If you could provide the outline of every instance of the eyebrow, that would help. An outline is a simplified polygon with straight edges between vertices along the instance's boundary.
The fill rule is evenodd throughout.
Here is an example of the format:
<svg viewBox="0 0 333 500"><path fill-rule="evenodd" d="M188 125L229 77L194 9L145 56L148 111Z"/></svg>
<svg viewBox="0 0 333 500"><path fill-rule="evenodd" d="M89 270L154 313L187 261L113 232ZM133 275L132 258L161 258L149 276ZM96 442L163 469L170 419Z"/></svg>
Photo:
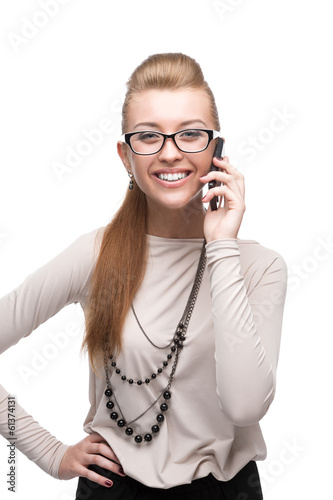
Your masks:
<svg viewBox="0 0 333 500"><path fill-rule="evenodd" d="M207 128L207 126L205 122L200 119L193 119L191 120L187 120L181 123L180 124L181 127L190 125L196 123L200 123L205 127ZM159 128L159 127L158 123L154 122L140 122L134 126L134 130L135 129L142 126L146 127Z"/></svg>

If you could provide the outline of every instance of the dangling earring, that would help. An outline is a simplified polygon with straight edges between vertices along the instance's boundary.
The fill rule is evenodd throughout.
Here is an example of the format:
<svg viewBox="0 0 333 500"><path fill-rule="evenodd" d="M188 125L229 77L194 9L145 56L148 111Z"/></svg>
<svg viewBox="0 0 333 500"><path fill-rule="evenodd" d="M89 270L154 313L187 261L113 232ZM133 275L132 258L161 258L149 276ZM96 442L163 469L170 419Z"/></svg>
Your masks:
<svg viewBox="0 0 333 500"><path fill-rule="evenodd" d="M129 189L132 190L134 186L133 185L133 175L130 170L128 170L128 174L130 178L129 185Z"/></svg>

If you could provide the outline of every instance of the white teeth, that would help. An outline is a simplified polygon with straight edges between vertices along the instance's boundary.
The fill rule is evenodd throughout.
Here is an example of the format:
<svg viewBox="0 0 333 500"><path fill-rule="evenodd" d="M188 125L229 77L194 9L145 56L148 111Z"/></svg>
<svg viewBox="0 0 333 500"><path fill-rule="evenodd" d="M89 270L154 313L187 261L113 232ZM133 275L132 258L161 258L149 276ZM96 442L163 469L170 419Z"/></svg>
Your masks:
<svg viewBox="0 0 333 500"><path fill-rule="evenodd" d="M170 174L172 173L166 174L160 173L162 174L157 174L159 179L164 180L171 182L179 180L184 178L188 176L189 175L188 171L187 173L183 172L185 173L178 173Z"/></svg>

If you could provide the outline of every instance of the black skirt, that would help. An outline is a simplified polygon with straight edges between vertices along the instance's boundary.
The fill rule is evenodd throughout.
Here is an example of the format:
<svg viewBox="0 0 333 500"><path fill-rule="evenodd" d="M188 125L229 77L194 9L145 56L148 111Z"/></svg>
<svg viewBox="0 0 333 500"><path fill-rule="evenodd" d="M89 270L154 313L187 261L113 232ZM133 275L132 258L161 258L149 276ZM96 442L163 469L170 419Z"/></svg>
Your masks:
<svg viewBox="0 0 333 500"><path fill-rule="evenodd" d="M195 480L190 484L182 485L166 489L150 488L133 479L128 476L122 477L96 465L91 465L89 468L111 480L113 484L112 488L105 487L81 477L79 479L76 495L76 500L169 500L173 499L196 500L262 500L263 498L258 470L255 461L250 461L246 466L237 473L235 477L228 481L219 481L210 475L204 478Z"/></svg>

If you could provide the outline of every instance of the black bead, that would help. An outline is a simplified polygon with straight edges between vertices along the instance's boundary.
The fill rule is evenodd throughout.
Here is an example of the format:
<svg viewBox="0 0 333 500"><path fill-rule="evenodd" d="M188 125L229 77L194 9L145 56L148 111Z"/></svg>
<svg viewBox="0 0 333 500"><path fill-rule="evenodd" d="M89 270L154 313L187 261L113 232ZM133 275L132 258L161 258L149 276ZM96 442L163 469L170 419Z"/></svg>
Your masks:
<svg viewBox="0 0 333 500"><path fill-rule="evenodd" d="M164 415L162 414L158 414L156 418L157 421L159 422L163 422L164 420Z"/></svg>
<svg viewBox="0 0 333 500"><path fill-rule="evenodd" d="M117 366L116 365L116 362L112 362L111 365L113 367Z"/></svg>
<svg viewBox="0 0 333 500"><path fill-rule="evenodd" d="M146 378L145 381L146 384L150 383L150 379L148 378Z"/></svg>
<svg viewBox="0 0 333 500"><path fill-rule="evenodd" d="M129 384L133 384L133 379L129 379L128 383L129 381Z"/></svg>
<svg viewBox="0 0 333 500"><path fill-rule="evenodd" d="M181 335L183 336L180 336L180 341L184 342L185 340L185 336Z"/></svg>
<svg viewBox="0 0 333 500"><path fill-rule="evenodd" d="M142 385L142 381L140 380L138 380L137 383L137 385Z"/></svg>
<svg viewBox="0 0 333 500"><path fill-rule="evenodd" d="M142 437L141 435L137 435L136 437L135 435L135 442L137 443L141 443L142 441Z"/></svg>
<svg viewBox="0 0 333 500"><path fill-rule="evenodd" d="M162 403L160 406L161 411L163 411L163 412L168 410L168 405L166 403Z"/></svg>
<svg viewBox="0 0 333 500"><path fill-rule="evenodd" d="M106 404L106 406L108 409L112 409L114 407L114 403L112 401L108 401Z"/></svg>
<svg viewBox="0 0 333 500"><path fill-rule="evenodd" d="M124 427L125 425L125 420L121 419L117 422L117 425L120 427Z"/></svg>
<svg viewBox="0 0 333 500"><path fill-rule="evenodd" d="M144 439L146 442L150 442L152 439L152 435L148 433L146 435L145 433Z"/></svg>
<svg viewBox="0 0 333 500"><path fill-rule="evenodd" d="M110 416L110 417L112 420L116 420L118 417L118 413L116 412L112 412Z"/></svg>
<svg viewBox="0 0 333 500"><path fill-rule="evenodd" d="M168 360L172 359L172 355L170 353L167 357L167 359L170 359Z"/></svg>
<svg viewBox="0 0 333 500"><path fill-rule="evenodd" d="M155 433L159 432L160 429L158 425L153 425L151 428L152 432Z"/></svg>
<svg viewBox="0 0 333 500"><path fill-rule="evenodd" d="M172 352L175 352L176 351L176 347L174 346L172 346L171 349Z"/></svg>
<svg viewBox="0 0 333 500"><path fill-rule="evenodd" d="M168 362L164 361L166 362L163 362L163 366L166 367L168 366Z"/></svg>
<svg viewBox="0 0 333 500"><path fill-rule="evenodd" d="M179 328L181 328L181 330L184 326L183 322L180 322L179 324Z"/></svg>
<svg viewBox="0 0 333 500"><path fill-rule="evenodd" d="M133 429L130 427L126 428L126 431L125 431L127 435L131 436L133 433Z"/></svg>
<svg viewBox="0 0 333 500"><path fill-rule="evenodd" d="M156 374L154 372L151 376L152 379L155 379L156 378Z"/></svg>
<svg viewBox="0 0 333 500"><path fill-rule="evenodd" d="M171 398L171 393L169 391L165 391L163 394L164 399L168 400L169 399Z"/></svg>
<svg viewBox="0 0 333 500"><path fill-rule="evenodd" d="M183 344L179 344L178 348L179 346L179 349L183 349Z"/></svg>
<svg viewBox="0 0 333 500"><path fill-rule="evenodd" d="M107 397L111 397L112 395L112 390L111 389L107 389L105 390L105 394Z"/></svg>
<svg viewBox="0 0 333 500"><path fill-rule="evenodd" d="M120 369L116 369L116 374L120 374L121 370Z"/></svg>
<svg viewBox="0 0 333 500"><path fill-rule="evenodd" d="M126 381L126 377L124 374L121 378L121 380Z"/></svg>
<svg viewBox="0 0 333 500"><path fill-rule="evenodd" d="M159 368L157 371L159 374L162 373L163 369L162 371L162 368Z"/></svg>
<svg viewBox="0 0 333 500"><path fill-rule="evenodd" d="M178 345L179 343L179 339L177 338L174 339L174 344Z"/></svg>

